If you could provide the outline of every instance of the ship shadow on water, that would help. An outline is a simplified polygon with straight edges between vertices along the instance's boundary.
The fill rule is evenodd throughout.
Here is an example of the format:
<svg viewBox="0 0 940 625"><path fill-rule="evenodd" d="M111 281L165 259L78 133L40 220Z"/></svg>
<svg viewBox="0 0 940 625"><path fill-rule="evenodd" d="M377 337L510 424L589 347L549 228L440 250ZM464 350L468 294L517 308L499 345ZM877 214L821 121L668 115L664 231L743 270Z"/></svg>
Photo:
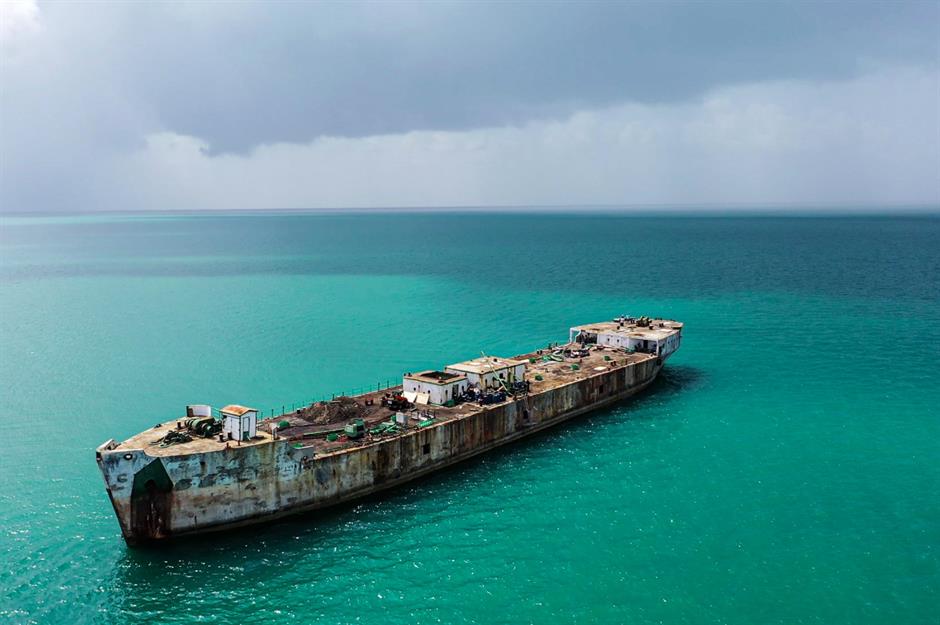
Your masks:
<svg viewBox="0 0 940 625"><path fill-rule="evenodd" d="M641 402L654 394L660 400L671 396L696 390L702 387L707 380L707 372L703 369L688 365L670 365L664 367L661 372L645 392L633 399L628 399L623 403L628 404L635 399L635 403Z"/></svg>
<svg viewBox="0 0 940 625"><path fill-rule="evenodd" d="M439 470L421 478L363 498L321 510L301 513L270 522L201 535L180 537L166 544L128 548L116 568L119 583L134 587L141 585L160 585L166 591L166 575L155 575L154 567L171 570L194 566L205 571L216 566L232 567L231 554L240 553L246 566L251 567L250 557L276 559L315 552L328 547L331 542L342 542L372 523L382 532L390 522L388 516L393 511L396 523L421 523L424 512L418 504L427 497L441 497L461 486L456 482L480 481L473 476L485 469L486 475L510 469L506 465L510 459L524 456L552 441L594 434L595 430L631 421L641 422L660 419L677 397L702 389L709 379L706 370L687 365L666 366L655 381L640 394L533 434L525 438ZM187 578L185 584L200 583Z"/></svg>

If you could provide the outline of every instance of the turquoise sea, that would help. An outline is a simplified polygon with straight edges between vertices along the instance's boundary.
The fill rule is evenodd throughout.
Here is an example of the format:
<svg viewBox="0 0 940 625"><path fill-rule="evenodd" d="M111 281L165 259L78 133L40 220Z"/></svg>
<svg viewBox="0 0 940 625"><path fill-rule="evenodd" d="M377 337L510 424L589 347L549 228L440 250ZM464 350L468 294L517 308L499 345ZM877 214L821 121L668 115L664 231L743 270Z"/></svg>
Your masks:
<svg viewBox="0 0 940 625"><path fill-rule="evenodd" d="M0 229L0 623L397 623L936 624L940 603L940 217L675 216L538 213L432 213L319 213L2 217ZM377 498L322 514L143 551L124 546L94 459L94 448L180 414L187 403L243 403L267 410L394 379L403 372L487 353L509 356L566 336L568 326L623 314L670 316L686 322L683 346L654 386L642 396Z"/></svg>

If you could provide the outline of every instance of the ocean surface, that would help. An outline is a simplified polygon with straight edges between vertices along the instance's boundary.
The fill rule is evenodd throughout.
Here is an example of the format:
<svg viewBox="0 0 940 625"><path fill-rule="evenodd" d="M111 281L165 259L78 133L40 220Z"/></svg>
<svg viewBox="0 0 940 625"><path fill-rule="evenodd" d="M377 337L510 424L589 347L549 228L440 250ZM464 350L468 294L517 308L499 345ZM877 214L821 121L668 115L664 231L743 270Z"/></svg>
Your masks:
<svg viewBox="0 0 940 625"><path fill-rule="evenodd" d="M0 623L396 623L937 624L940 603L940 219L933 217L779 217L420 213L372 214L287 213L0 218ZM568 326L623 314L669 316L686 322L683 345L654 386L640 397L368 501L329 512L147 550L125 547L94 459L94 447L179 415L187 403L244 403L267 411L397 378L404 372L487 353L509 356L566 336Z"/></svg>

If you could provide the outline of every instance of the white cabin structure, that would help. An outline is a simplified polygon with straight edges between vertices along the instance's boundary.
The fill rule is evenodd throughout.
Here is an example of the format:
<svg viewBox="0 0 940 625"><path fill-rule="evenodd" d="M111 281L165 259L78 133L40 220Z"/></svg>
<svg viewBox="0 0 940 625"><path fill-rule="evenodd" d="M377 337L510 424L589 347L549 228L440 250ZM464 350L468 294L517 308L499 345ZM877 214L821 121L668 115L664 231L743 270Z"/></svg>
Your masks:
<svg viewBox="0 0 940 625"><path fill-rule="evenodd" d="M227 405L219 411L221 415L223 423L223 433L225 437L240 441L249 440L255 437L256 433L258 413L256 409L238 405Z"/></svg>
<svg viewBox="0 0 940 625"><path fill-rule="evenodd" d="M446 366L445 371L466 375L469 383L480 389L501 388L505 384L524 381L526 365L523 361L492 357L483 357Z"/></svg>
<svg viewBox="0 0 940 625"><path fill-rule="evenodd" d="M680 347L683 323L663 320L641 320L630 318L621 318L608 322L572 327L569 333L569 343L593 344L613 348L618 348L657 355L664 360Z"/></svg>
<svg viewBox="0 0 940 625"><path fill-rule="evenodd" d="M469 386L466 375L452 372L430 370L414 374L408 373L403 376L403 395L408 401L418 404L428 404L443 405L461 396Z"/></svg>

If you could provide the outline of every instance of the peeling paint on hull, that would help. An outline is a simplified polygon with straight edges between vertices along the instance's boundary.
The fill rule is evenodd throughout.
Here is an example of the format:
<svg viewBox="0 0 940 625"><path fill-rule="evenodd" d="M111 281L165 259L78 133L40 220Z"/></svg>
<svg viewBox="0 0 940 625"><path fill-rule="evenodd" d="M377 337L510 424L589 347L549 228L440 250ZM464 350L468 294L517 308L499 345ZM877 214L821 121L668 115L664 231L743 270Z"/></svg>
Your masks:
<svg viewBox="0 0 940 625"><path fill-rule="evenodd" d="M263 444L156 458L140 450L111 450L108 443L98 449L98 461L125 540L132 545L265 522L293 514L318 510L378 493L525 437L601 407L623 400L648 387L662 368L661 360L652 358L543 391L528 398L491 406L472 414L355 447L316 456L311 448L296 448L286 439Z"/></svg>

